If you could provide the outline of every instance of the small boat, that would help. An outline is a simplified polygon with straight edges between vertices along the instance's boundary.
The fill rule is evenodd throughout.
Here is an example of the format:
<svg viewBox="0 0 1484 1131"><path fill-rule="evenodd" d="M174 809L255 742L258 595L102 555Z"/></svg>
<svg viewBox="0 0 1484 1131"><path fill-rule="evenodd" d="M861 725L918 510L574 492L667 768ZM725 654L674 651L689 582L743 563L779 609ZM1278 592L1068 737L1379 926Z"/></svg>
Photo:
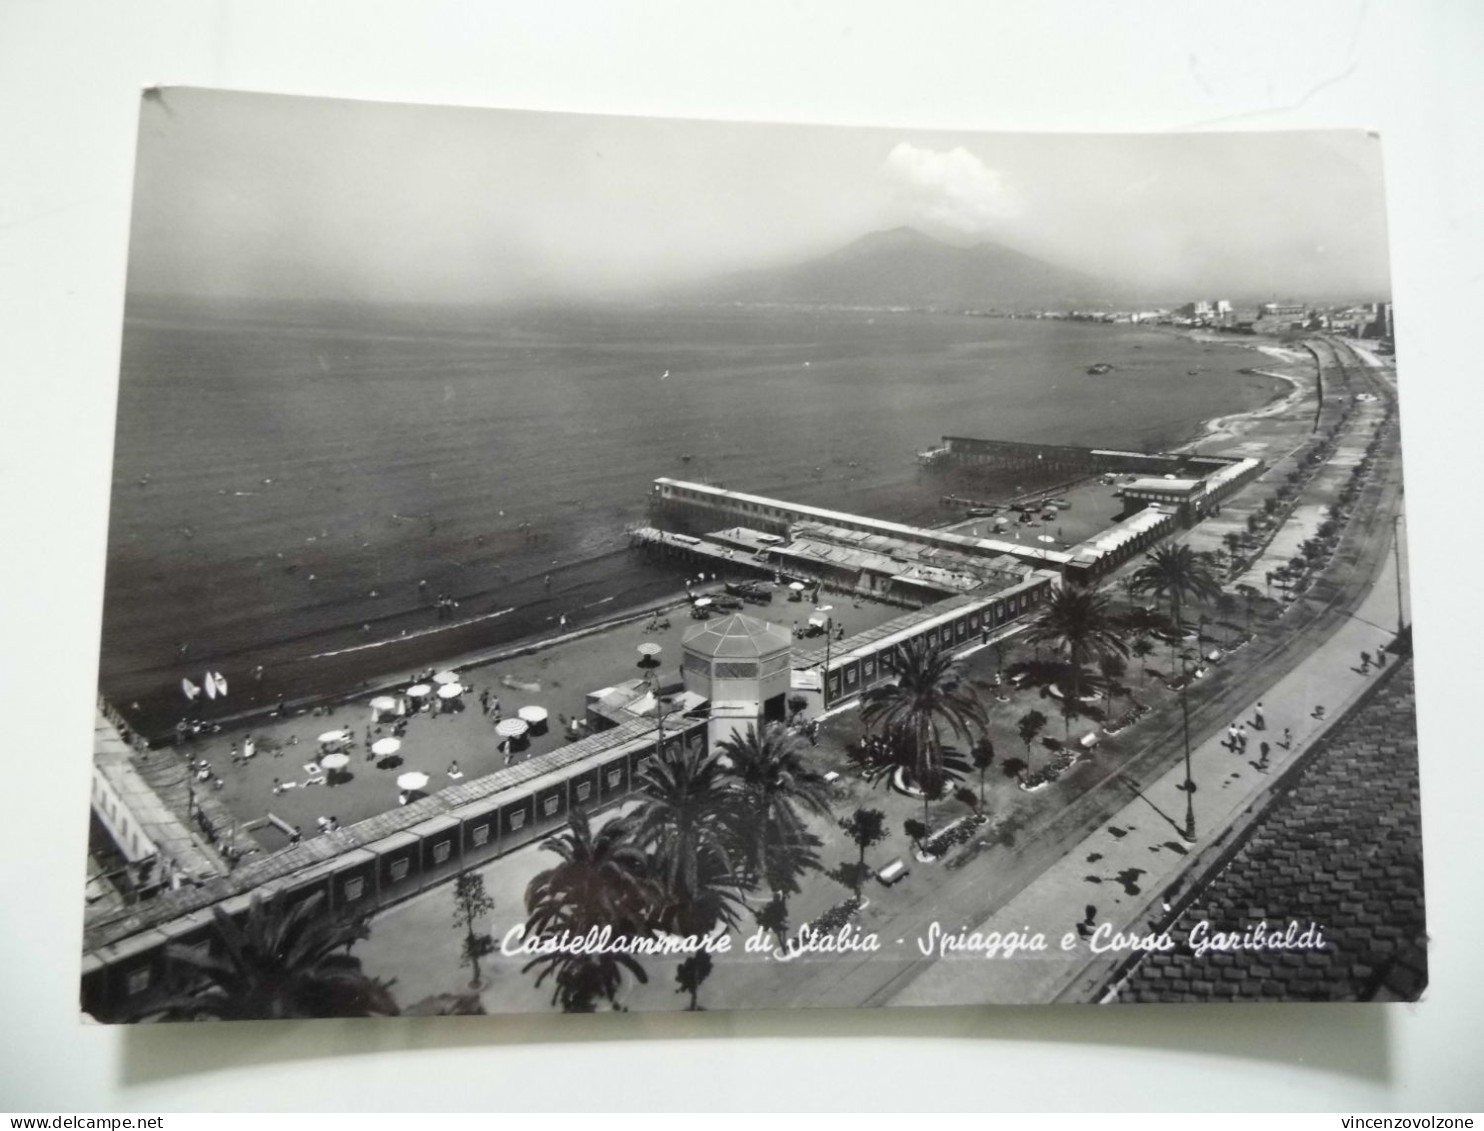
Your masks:
<svg viewBox="0 0 1484 1131"><path fill-rule="evenodd" d="M1113 367L1108 363L1096 363L1088 368L1086 372L1090 375L1102 375L1111 371Z"/></svg>

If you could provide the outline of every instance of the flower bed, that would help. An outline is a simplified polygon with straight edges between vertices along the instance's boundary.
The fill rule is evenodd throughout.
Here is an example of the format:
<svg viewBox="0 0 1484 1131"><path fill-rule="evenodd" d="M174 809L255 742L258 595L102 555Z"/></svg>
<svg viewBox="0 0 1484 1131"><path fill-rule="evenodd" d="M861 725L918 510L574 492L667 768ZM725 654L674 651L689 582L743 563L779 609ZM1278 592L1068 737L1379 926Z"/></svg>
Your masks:
<svg viewBox="0 0 1484 1131"><path fill-rule="evenodd" d="M818 917L811 925L811 929L820 934L830 934L836 932L845 925L861 910L865 903L864 897L852 897L832 907Z"/></svg>
<svg viewBox="0 0 1484 1131"><path fill-rule="evenodd" d="M1019 784L1022 790L1031 791L1042 787L1055 781L1075 763L1077 756L1073 750L1065 748L1052 754L1042 766L1024 775Z"/></svg>
<svg viewBox="0 0 1484 1131"><path fill-rule="evenodd" d="M1114 735L1133 725L1143 717L1151 712L1152 708L1144 704L1138 704L1121 715L1116 719L1104 726L1104 732L1109 735Z"/></svg>
<svg viewBox="0 0 1484 1131"><path fill-rule="evenodd" d="M954 848L969 841L988 821L988 817L983 814L977 813L958 819L924 840L921 845L922 853L920 859L938 859Z"/></svg>

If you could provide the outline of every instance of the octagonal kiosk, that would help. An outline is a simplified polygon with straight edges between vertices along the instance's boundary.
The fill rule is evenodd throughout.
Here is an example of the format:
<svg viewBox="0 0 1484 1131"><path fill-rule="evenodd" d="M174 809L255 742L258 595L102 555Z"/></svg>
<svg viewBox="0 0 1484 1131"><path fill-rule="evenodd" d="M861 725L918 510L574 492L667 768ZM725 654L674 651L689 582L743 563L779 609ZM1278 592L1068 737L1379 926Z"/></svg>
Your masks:
<svg viewBox="0 0 1484 1131"><path fill-rule="evenodd" d="M792 663L792 635L788 630L742 614L735 614L693 627L684 637L682 671L686 690L707 699L710 704L708 735L710 748L732 735L744 735L751 724L761 730L765 724L785 718Z"/></svg>

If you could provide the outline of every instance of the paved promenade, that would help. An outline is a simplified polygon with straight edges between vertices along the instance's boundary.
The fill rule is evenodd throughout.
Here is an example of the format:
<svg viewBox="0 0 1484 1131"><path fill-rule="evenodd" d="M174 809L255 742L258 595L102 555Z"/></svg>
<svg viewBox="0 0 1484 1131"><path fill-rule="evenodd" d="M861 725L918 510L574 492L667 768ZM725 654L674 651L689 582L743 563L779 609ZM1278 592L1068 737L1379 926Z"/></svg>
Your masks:
<svg viewBox="0 0 1484 1131"><path fill-rule="evenodd" d="M1078 927L1108 924L1116 931L1138 930L1161 912L1164 893L1178 878L1192 853L1210 845L1264 790L1269 781L1321 737L1376 676L1359 672L1359 651L1374 651L1390 637L1372 625L1395 622L1394 568L1389 562L1356 613L1320 648L1262 695L1267 730L1253 730L1255 700L1235 717L1248 722L1249 744L1245 754L1227 749L1224 729L1199 744L1192 752L1197 842L1189 846L1179 834L1185 813L1184 766L1179 764L1141 792L1131 788L1129 802L1000 910L974 928L980 931L1044 931L1052 948L1039 957L1015 960L952 959L927 965L889 999L892 1005L933 1004L962 1000L970 981L975 1000L1004 1003L1051 1000L1077 987L1077 977L1094 956ZM1270 766L1258 769L1259 743L1270 742ZM1079 938L1073 951L1062 952L1058 943L1068 931ZM1293 731L1293 748L1287 751L1277 744L1286 726ZM1312 714L1319 704L1326 708L1323 720Z"/></svg>
<svg viewBox="0 0 1484 1131"><path fill-rule="evenodd" d="M1410 660L1385 672L1375 694L1324 738L1316 752L1253 825L1247 838L1170 929L1181 949L1147 955L1115 989L1118 1001L1273 1000L1412 1000L1426 983L1427 970L1417 739L1414 727L1415 687ZM1319 953L1282 952L1250 958L1214 953L1198 957L1184 946L1194 925L1203 921L1222 931L1239 930L1265 917L1294 915L1322 924L1327 946Z"/></svg>

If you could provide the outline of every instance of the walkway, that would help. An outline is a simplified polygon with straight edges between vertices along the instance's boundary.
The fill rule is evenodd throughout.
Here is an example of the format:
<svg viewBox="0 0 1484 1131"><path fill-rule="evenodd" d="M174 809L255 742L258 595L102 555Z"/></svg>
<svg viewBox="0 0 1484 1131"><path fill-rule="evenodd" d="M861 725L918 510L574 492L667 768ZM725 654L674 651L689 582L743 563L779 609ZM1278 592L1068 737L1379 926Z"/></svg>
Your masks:
<svg viewBox="0 0 1484 1131"><path fill-rule="evenodd" d="M1131 786L1129 802L1010 902L974 929L981 931L1044 931L1051 949L1038 956L1011 961L953 957L927 966L889 999L892 1005L929 1004L968 1000L990 1003L1049 1001L1082 986L1077 977L1094 956L1077 927L1107 925L1118 931L1143 928L1150 911L1161 912L1160 895L1179 878L1191 852L1178 833L1185 813L1184 768L1178 764L1141 793ZM1358 610L1328 641L1263 694L1267 730L1253 731L1251 705L1239 715L1249 724L1250 745L1244 755L1226 749L1224 730L1199 744L1191 755L1198 850L1225 835L1226 828L1261 794L1267 783L1329 729L1374 677L1358 671L1359 651L1374 651L1391 637L1372 625L1395 623L1394 567L1390 558ZM1257 769L1259 742L1271 742L1269 768ZM1285 750L1276 744L1286 726L1293 729L1293 749ZM1060 941L1068 931L1077 939L1071 952L1060 951ZM1327 709L1322 720L1311 713L1320 703Z"/></svg>

